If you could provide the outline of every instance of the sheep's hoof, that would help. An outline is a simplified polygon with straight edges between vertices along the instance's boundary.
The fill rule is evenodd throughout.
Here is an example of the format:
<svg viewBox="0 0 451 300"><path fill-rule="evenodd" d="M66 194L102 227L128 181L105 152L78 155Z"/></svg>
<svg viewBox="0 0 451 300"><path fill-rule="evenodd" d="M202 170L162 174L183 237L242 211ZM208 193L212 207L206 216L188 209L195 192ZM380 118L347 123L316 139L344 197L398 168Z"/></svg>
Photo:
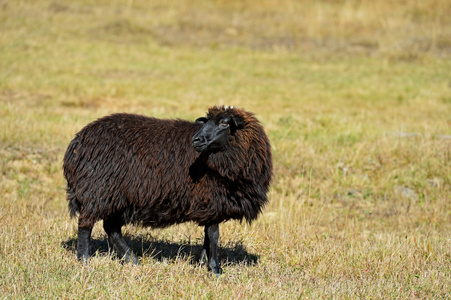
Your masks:
<svg viewBox="0 0 451 300"><path fill-rule="evenodd" d="M81 254L77 254L77 258L80 263L84 264L88 264L90 259L90 256L89 255Z"/></svg>
<svg viewBox="0 0 451 300"><path fill-rule="evenodd" d="M222 268L218 267L216 268L215 268L211 270L214 276L215 275L218 279L221 275L222 274L223 274Z"/></svg>
<svg viewBox="0 0 451 300"><path fill-rule="evenodd" d="M140 265L139 261L136 256L135 256L133 252L129 252L131 253L127 253L124 257L125 258L123 258L126 263L129 263L133 265L137 265L136 266Z"/></svg>

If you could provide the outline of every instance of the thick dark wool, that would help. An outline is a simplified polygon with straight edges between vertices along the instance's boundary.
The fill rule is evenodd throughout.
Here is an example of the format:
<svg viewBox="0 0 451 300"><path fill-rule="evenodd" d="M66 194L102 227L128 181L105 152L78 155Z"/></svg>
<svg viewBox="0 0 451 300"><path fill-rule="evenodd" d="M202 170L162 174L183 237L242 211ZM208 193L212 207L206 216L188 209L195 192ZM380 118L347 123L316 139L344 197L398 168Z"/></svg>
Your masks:
<svg viewBox="0 0 451 300"><path fill-rule="evenodd" d="M235 131L224 151L210 154L196 152L192 145L192 138L202 125L182 120L164 120L129 114L116 114L102 118L88 125L79 132L71 142L65 154L63 167L67 185L70 214L74 217L79 214L79 227L91 227L99 220L122 218L123 224L132 223L144 226L163 227L183 222L192 221L202 226L217 224L230 219L246 220L250 222L256 218L268 201L267 194L272 174L272 161L270 143L261 125L252 113L236 108L213 107L208 110L207 117L211 119L218 119L226 115L230 117L239 117L244 121L242 127Z"/></svg>

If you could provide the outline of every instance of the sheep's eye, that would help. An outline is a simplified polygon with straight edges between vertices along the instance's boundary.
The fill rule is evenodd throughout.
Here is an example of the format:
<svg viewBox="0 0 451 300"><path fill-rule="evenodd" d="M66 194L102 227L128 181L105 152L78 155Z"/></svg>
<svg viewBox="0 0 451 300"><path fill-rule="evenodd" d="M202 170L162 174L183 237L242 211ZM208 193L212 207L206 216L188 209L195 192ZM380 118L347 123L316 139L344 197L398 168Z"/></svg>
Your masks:
<svg viewBox="0 0 451 300"><path fill-rule="evenodd" d="M221 122L220 120L220 125L224 127L225 127L229 126L228 122L226 120L222 120Z"/></svg>

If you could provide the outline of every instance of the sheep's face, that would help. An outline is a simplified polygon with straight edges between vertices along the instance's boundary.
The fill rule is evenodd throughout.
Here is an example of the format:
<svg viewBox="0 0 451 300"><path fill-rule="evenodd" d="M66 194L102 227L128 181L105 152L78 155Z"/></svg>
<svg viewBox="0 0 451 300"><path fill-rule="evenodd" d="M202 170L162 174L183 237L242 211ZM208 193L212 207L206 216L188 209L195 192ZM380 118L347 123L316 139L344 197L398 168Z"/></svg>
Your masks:
<svg viewBox="0 0 451 300"><path fill-rule="evenodd" d="M234 117L226 116L222 116L221 118L211 119L203 117L196 120L196 123L202 125L201 129L192 137L193 146L197 152L208 152L213 153L218 152L224 150L227 146L233 135L238 128L242 125L239 119Z"/></svg>

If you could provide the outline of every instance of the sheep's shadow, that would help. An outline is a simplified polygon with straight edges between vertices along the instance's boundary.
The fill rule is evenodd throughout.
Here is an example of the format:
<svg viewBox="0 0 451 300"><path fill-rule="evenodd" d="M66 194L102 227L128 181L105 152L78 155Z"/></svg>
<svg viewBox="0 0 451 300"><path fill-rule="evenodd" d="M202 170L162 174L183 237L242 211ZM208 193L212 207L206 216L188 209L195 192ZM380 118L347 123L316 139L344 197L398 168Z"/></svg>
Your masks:
<svg viewBox="0 0 451 300"><path fill-rule="evenodd" d="M165 240L160 240L149 237L124 235L126 242L130 246L137 257L150 257L158 261L174 261L178 259L189 259L191 264L196 265L201 263L202 244L182 243L176 243ZM259 259L259 255L249 253L241 242L238 242L233 245L224 247L218 247L218 254L221 261L222 265L237 265L241 264L248 265L256 265ZM107 255L112 253L112 247L109 243L107 238L91 238L90 251L90 256L99 255ZM62 247L75 255L76 252L77 238L71 238L62 242Z"/></svg>

